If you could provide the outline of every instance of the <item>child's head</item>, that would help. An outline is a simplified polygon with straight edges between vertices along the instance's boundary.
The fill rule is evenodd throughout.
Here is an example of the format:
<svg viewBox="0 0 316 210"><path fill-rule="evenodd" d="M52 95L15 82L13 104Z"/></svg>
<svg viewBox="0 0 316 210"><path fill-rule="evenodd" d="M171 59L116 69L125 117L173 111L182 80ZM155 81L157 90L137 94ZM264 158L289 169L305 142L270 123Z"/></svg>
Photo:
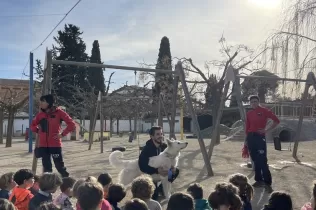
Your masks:
<svg viewBox="0 0 316 210"><path fill-rule="evenodd" d="M219 183L215 185L215 190L209 195L208 200L209 203L211 208L215 209L228 210L240 210L242 207L242 202L238 194L239 193L238 188L229 183Z"/></svg>
<svg viewBox="0 0 316 210"><path fill-rule="evenodd" d="M134 198L130 200L125 203L124 210L149 210L149 209L146 203L142 200L137 198Z"/></svg>
<svg viewBox="0 0 316 210"><path fill-rule="evenodd" d="M86 182L85 179L80 179L76 181L73 187L73 197L78 198L78 190L80 186Z"/></svg>
<svg viewBox="0 0 316 210"><path fill-rule="evenodd" d="M134 179L132 183L131 190L133 197L134 198L138 198L143 200L147 200L151 198L154 192L155 188L155 186L153 182L151 177L147 175L143 175Z"/></svg>
<svg viewBox="0 0 316 210"><path fill-rule="evenodd" d="M78 202L82 210L93 210L100 209L102 203L103 195L103 189L100 183L96 182L85 182L79 187L78 192Z"/></svg>
<svg viewBox="0 0 316 210"><path fill-rule="evenodd" d="M168 202L167 209L168 210L194 210L194 200L192 196L188 194L180 192L179 192L172 194Z"/></svg>
<svg viewBox="0 0 316 210"><path fill-rule="evenodd" d="M3 174L0 178L0 189L5 189L10 191L12 189L16 186L16 184L14 180L13 179L14 173L12 172L7 173Z"/></svg>
<svg viewBox="0 0 316 210"><path fill-rule="evenodd" d="M243 201L245 198L247 201L251 201L252 198L254 193L253 187L249 184L249 180L248 180L247 176L244 175L239 173L238 173L231 175L229 178L229 182L235 186L239 189L239 195Z"/></svg>
<svg viewBox="0 0 316 210"><path fill-rule="evenodd" d="M39 210L60 210L56 205L51 202L43 202L45 203L41 203L41 205L36 209Z"/></svg>
<svg viewBox="0 0 316 210"><path fill-rule="evenodd" d="M105 195L106 198L107 195L109 186L112 184L112 178L110 174L106 173L101 173L103 174L100 174L97 180L103 187Z"/></svg>
<svg viewBox="0 0 316 210"><path fill-rule="evenodd" d="M60 175L56 173L45 173L40 177L39 182L39 186L40 190L46 192L51 193L55 193L58 188L62 183L62 179Z"/></svg>
<svg viewBox="0 0 316 210"><path fill-rule="evenodd" d="M0 210L16 210L15 206L14 205L14 204L9 201L5 199L0 199Z"/></svg>
<svg viewBox="0 0 316 210"><path fill-rule="evenodd" d="M28 169L20 169L14 174L13 179L19 187L23 188L28 189L33 186L34 182L34 175L32 171Z"/></svg>
<svg viewBox="0 0 316 210"><path fill-rule="evenodd" d="M124 186L125 185L119 184L113 184L109 187L108 192L108 196L107 200L111 203L118 203L124 199L126 195L126 190Z"/></svg>
<svg viewBox="0 0 316 210"><path fill-rule="evenodd" d="M60 189L62 193L66 194L68 196L72 196L73 194L73 190L72 190L76 181L74 178L68 177L66 177L62 179L62 184L60 185Z"/></svg>
<svg viewBox="0 0 316 210"><path fill-rule="evenodd" d="M293 208L291 197L288 193L283 192L279 191L276 191L272 193L269 198L268 204L264 206L264 209L267 210L292 210Z"/></svg>
<svg viewBox="0 0 316 210"><path fill-rule="evenodd" d="M204 198L203 197L203 190L202 186L198 183L193 183L195 184L191 184L188 188L187 191L195 200L200 199Z"/></svg>
<svg viewBox="0 0 316 210"><path fill-rule="evenodd" d="M93 176L89 176L84 180L87 182L98 182L97 178Z"/></svg>

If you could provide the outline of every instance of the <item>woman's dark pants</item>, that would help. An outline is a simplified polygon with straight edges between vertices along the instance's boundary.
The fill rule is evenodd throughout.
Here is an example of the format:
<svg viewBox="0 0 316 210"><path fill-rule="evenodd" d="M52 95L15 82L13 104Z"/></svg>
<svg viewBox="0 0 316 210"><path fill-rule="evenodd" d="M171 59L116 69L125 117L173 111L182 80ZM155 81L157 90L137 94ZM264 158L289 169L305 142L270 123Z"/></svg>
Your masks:
<svg viewBox="0 0 316 210"><path fill-rule="evenodd" d="M264 182L265 184L270 186L272 183L272 179L268 164L267 155L267 148L266 139L264 135L257 133L253 132L255 133L248 133L247 138L247 143L250 155L252 160L253 160L255 169L255 181L258 182Z"/></svg>

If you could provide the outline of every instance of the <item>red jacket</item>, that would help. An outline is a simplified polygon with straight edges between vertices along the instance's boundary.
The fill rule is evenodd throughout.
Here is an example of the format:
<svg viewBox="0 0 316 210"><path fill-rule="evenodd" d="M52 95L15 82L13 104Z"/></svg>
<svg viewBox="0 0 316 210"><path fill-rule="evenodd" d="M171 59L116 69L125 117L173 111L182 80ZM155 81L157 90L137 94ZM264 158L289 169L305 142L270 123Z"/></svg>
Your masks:
<svg viewBox="0 0 316 210"><path fill-rule="evenodd" d="M57 139L58 134L62 133L62 136L66 136L68 133L72 132L75 128L75 124L71 117L65 112L59 108L57 107L53 107L52 109L47 112L42 111L36 115L32 122L31 127L32 132L38 133L39 135L39 143L38 147L61 147L61 138ZM67 125L66 129L61 133L61 124L63 120Z"/></svg>
<svg viewBox="0 0 316 210"><path fill-rule="evenodd" d="M260 106L255 109L251 110L247 112L246 121L246 131L247 135L249 132L256 132L260 129L265 129L267 124L268 119L270 119L277 123L280 123L279 119L277 117L273 112L266 108Z"/></svg>

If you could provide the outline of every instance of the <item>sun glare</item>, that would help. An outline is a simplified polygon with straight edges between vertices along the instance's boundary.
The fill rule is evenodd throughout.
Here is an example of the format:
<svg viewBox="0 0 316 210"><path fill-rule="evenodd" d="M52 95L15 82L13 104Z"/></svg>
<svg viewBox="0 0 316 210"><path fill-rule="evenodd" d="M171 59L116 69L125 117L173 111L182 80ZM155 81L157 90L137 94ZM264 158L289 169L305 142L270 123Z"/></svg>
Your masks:
<svg viewBox="0 0 316 210"><path fill-rule="evenodd" d="M270 8L272 9L277 7L281 2L281 0L247 0L251 3L256 5L257 6L265 8Z"/></svg>

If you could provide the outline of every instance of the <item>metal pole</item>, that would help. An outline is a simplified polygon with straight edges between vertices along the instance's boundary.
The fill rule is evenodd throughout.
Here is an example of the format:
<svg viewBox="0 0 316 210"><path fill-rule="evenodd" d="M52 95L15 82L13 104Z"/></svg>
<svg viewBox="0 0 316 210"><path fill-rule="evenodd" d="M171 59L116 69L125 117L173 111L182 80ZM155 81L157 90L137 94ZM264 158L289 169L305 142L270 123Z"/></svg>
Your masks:
<svg viewBox="0 0 316 210"><path fill-rule="evenodd" d="M209 148L208 155L210 161L212 156L213 150L214 148L218 140L219 142L220 138L219 130L218 130L222 116L223 112L223 108L224 108L227 95L229 88L230 82L227 82L225 85L224 90L222 94L221 99L219 106L219 109L216 118L215 125L212 125L213 129L212 130L212 137Z"/></svg>
<svg viewBox="0 0 316 210"><path fill-rule="evenodd" d="M51 94L52 90L52 53L51 51L47 51L47 84L46 82L47 87L46 92L47 90L47 94Z"/></svg>
<svg viewBox="0 0 316 210"><path fill-rule="evenodd" d="M204 141L202 136L201 133L197 118L196 114L194 110L192 102L189 91L187 85L187 84L185 81L185 76L184 71L182 67L182 63L179 61L176 66L176 70L179 75L180 81L181 79L182 86L189 110L198 136L198 140L202 154L204 160L208 175L211 176L213 176L214 175L210 161L208 157Z"/></svg>
<svg viewBox="0 0 316 210"><path fill-rule="evenodd" d="M103 135L104 129L104 122L102 110L103 105L102 100L103 102L102 98L102 94L100 90L99 92L98 103L99 103L100 109L100 133L101 131L100 139L101 153L103 153L104 149Z"/></svg>
<svg viewBox="0 0 316 210"><path fill-rule="evenodd" d="M112 65L102 64L83 62L70 61L60 60L52 60L52 64L67 65L81 66L88 67L108 68L111 69L125 70L138 71L147 72L166 73L176 74L175 71L173 71L162 69L158 69L142 68L136 67L122 66Z"/></svg>
<svg viewBox="0 0 316 210"><path fill-rule="evenodd" d="M297 158L298 143L299 143L302 127L303 120L305 107L307 102L308 91L311 85L307 84L306 83L305 88L303 95L301 107L299 118L298 124L297 127L297 132L296 132L294 145L293 152L292 154L293 158Z"/></svg>
<svg viewBox="0 0 316 210"><path fill-rule="evenodd" d="M242 75L237 75L235 76L241 78L256 79L270 80L283 81L287 81L302 82L307 82L307 80L299 79L288 78L272 77L262 76L258 76L248 75L250 76Z"/></svg>
<svg viewBox="0 0 316 210"><path fill-rule="evenodd" d="M33 53L30 53L30 62L29 77L30 75L29 84L29 128L28 132L29 140L29 148L28 152L31 153L32 153L33 144L33 140L32 133L31 129L30 129L33 118L33 93L34 89L33 78Z"/></svg>
<svg viewBox="0 0 316 210"><path fill-rule="evenodd" d="M183 122L184 113L183 110L183 106L182 93L182 89L180 89L180 139L183 140L184 138Z"/></svg>

